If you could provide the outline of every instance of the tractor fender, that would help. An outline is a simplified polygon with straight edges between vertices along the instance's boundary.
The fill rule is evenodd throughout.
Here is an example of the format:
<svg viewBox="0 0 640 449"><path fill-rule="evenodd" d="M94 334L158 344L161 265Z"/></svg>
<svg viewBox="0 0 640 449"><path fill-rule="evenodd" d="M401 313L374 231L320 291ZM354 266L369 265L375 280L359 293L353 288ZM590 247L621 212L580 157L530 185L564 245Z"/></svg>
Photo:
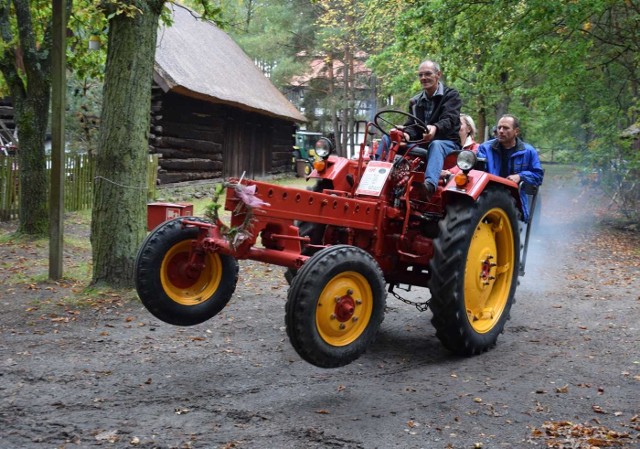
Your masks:
<svg viewBox="0 0 640 449"><path fill-rule="evenodd" d="M332 181L333 188L336 190L350 191L352 187L347 180L347 175L355 176L358 169L358 161L334 155L331 155L326 161L326 168L321 172L319 172L314 168L307 179L324 179Z"/></svg>
<svg viewBox="0 0 640 449"><path fill-rule="evenodd" d="M468 183L462 187L457 186L453 176L450 177L445 186L442 195L445 204L451 201L456 197L463 196L471 197L475 202L481 194L490 186L499 185L509 190L516 202L518 208L522 213L522 206L518 188L516 183L505 178L482 171L476 170L471 170L468 174Z"/></svg>

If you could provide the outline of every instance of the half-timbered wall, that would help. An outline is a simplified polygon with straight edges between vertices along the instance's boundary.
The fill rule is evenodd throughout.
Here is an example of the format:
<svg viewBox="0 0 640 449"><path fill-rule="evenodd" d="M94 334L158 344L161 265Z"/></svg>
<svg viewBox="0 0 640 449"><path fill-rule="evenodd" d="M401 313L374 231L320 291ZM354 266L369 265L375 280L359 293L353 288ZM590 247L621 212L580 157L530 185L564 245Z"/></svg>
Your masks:
<svg viewBox="0 0 640 449"><path fill-rule="evenodd" d="M152 105L150 152L160 154L158 178L162 184L196 180L239 177L244 173L247 178L256 178L291 171L291 153L294 142L294 123L242 110L229 105L210 103L170 92L166 94L158 87L154 85Z"/></svg>

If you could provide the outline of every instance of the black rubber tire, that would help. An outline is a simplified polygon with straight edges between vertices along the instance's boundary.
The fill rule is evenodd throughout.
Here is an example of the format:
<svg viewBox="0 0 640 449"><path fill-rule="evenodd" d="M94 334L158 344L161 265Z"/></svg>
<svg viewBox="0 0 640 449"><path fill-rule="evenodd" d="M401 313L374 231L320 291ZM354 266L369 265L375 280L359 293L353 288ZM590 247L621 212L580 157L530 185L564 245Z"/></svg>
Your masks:
<svg viewBox="0 0 640 449"><path fill-rule="evenodd" d="M467 356L479 354L494 346L509 317L518 281L520 249L520 236L516 205L513 196L505 188L488 188L475 202L462 199L451 203L447 206L445 218L439 223L439 234L434 241L434 256L430 263L431 278L429 287L432 295L430 306L433 313L432 323L435 327L437 336L445 347L456 354ZM493 235L494 240L502 242L494 247L496 255L483 260L496 260L493 283L483 284L489 277L478 279L470 266L482 266L481 259L473 251L484 254L490 254L487 235ZM489 314L487 328L480 331L476 328L484 325L485 316L468 316L480 302L486 301L485 306ZM503 217L505 229L495 225L497 231L493 233L486 230L497 216ZM465 286L476 295L465 298ZM469 252L475 254L469 261L468 265ZM496 309L491 308L497 303Z"/></svg>
<svg viewBox="0 0 640 449"><path fill-rule="evenodd" d="M189 286L179 286L172 283L170 272L163 273L163 262L170 264L177 257L184 258L190 247L189 242L197 238L200 229L193 227L182 227L182 220L204 221L194 217L180 217L161 224L148 235L139 249L135 263L135 286L139 297L146 308L157 318L167 323L182 326L196 325L209 319L221 311L231 299L236 287L238 276L238 265L236 260L229 256L212 253L205 254L205 271ZM216 269L220 272L212 272L213 276L209 277L206 271ZM189 290L196 283L201 289ZM198 296L202 290L207 297ZM165 260L170 256L173 260ZM212 286L210 282L218 282ZM183 291L185 296L180 296Z"/></svg>
<svg viewBox="0 0 640 449"><path fill-rule="evenodd" d="M334 368L344 366L359 358L373 342L383 319L386 301L386 293L383 274L373 257L363 250L349 245L336 245L321 250L309 259L298 272L288 293L285 318L287 333L292 345L301 358L316 366L324 368ZM331 306L336 307L332 287L339 285L341 289L347 284L353 291L349 294L362 300L356 313L348 320L344 331L339 330L333 335L322 335L328 323L339 325L338 320L332 321L323 316L322 311L332 312ZM338 341L344 337L352 340Z"/></svg>
<svg viewBox="0 0 640 449"><path fill-rule="evenodd" d="M311 161L307 161L305 164L304 171L305 176L309 176L313 170L313 165Z"/></svg>

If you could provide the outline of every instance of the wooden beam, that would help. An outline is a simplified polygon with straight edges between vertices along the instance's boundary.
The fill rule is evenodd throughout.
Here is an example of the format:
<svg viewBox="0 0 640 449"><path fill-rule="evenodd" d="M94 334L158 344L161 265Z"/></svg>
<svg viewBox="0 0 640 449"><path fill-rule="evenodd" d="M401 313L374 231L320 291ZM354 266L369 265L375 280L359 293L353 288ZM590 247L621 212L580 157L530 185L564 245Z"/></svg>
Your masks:
<svg viewBox="0 0 640 449"><path fill-rule="evenodd" d="M66 76L65 72L66 66L66 31L65 8L64 0L52 0L53 21L52 62L51 70L52 80L52 116L51 120L52 134L52 164L50 188L49 260L49 278L53 280L61 280L63 273L63 257L64 173L64 148L65 144L64 131L65 96Z"/></svg>

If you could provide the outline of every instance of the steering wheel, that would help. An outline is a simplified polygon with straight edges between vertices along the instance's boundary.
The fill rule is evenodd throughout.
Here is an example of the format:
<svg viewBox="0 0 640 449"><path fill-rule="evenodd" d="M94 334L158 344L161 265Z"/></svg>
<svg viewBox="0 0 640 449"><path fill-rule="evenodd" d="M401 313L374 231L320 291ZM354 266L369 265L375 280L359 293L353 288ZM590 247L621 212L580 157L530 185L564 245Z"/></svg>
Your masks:
<svg viewBox="0 0 640 449"><path fill-rule="evenodd" d="M405 126L404 129L415 128L421 129L423 134L427 132L427 125L419 118L407 112L396 110L385 110L379 112L375 115L373 123L375 127L388 137L390 129L401 125L397 122L405 123L407 119L412 119L415 123ZM418 140L410 140L406 142L409 144L416 144L421 142L424 140L420 139Z"/></svg>

